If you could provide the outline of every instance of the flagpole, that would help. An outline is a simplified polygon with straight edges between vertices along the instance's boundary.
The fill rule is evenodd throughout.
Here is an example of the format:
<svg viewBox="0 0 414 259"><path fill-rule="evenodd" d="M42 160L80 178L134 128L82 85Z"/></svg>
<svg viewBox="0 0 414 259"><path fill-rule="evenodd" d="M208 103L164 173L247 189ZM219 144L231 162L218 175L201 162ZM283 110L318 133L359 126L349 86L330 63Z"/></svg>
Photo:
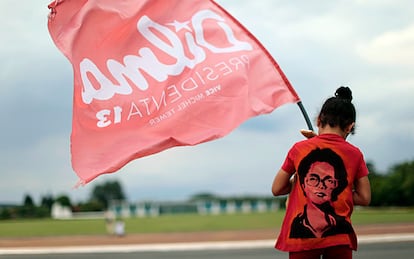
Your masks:
<svg viewBox="0 0 414 259"><path fill-rule="evenodd" d="M304 117L307 124L309 130L313 131L313 129L312 124L306 111L301 101L297 102L297 103Z"/></svg>

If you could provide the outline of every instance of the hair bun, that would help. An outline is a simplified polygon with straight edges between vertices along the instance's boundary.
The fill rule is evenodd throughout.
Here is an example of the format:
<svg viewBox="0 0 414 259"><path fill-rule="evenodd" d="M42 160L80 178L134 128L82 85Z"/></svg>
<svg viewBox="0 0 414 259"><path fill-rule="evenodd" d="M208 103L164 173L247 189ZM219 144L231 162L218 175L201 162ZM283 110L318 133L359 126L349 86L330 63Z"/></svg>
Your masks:
<svg viewBox="0 0 414 259"><path fill-rule="evenodd" d="M346 87L342 86L338 88L335 93L335 97L340 98L338 99L343 99L343 100L351 102L352 100L352 92L349 87Z"/></svg>

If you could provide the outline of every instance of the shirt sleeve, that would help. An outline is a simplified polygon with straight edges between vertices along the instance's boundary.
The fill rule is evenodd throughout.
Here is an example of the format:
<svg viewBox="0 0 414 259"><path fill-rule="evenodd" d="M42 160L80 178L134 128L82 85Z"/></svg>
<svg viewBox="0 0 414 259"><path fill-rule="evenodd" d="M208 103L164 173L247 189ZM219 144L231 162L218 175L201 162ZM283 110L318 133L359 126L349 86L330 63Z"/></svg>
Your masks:
<svg viewBox="0 0 414 259"><path fill-rule="evenodd" d="M361 152L359 167L358 166L358 171L356 177L358 179L368 175L369 173L369 171L367 167L366 163L362 154Z"/></svg>
<svg viewBox="0 0 414 259"><path fill-rule="evenodd" d="M286 172L289 174L291 174L295 173L296 169L295 168L294 161L293 157L294 159L293 151L294 153L294 148L293 148L291 149L290 149L281 168Z"/></svg>

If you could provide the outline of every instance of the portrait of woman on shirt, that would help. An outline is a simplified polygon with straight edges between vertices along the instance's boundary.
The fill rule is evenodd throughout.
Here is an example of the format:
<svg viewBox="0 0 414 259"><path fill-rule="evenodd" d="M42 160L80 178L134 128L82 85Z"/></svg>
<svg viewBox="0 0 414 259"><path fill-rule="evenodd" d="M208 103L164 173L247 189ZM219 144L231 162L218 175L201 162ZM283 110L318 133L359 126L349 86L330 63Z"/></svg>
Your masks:
<svg viewBox="0 0 414 259"><path fill-rule="evenodd" d="M298 176L303 193L307 200L307 204L305 205L302 213L297 215L292 223L290 233L290 238L312 238L352 232L352 228L350 223L346 221L344 217L337 215L332 204L336 201L339 194L345 189L348 184L346 170L343 162L340 156L335 153L330 149L320 149L318 148L310 152L301 162L298 168Z"/></svg>

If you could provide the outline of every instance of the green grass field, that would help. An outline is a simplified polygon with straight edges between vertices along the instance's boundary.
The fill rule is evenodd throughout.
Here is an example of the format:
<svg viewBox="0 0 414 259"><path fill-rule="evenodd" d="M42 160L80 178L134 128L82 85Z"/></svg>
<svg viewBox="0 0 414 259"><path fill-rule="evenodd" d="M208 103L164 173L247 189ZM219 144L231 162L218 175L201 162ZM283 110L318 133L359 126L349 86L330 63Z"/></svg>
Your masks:
<svg viewBox="0 0 414 259"><path fill-rule="evenodd" d="M204 231L237 230L264 229L278 228L281 224L284 215L284 211L278 211L276 212L241 214L213 215L182 214L178 215L168 215L156 217L124 219L126 234L139 233L191 232ZM40 220L8 220L0 221L0 238L60 236L77 235L99 235L106 234L105 223L103 219L99 220L61 220L44 219ZM353 225L398 223L407 222L414 222L414 208L412 209L356 209L352 217Z"/></svg>

